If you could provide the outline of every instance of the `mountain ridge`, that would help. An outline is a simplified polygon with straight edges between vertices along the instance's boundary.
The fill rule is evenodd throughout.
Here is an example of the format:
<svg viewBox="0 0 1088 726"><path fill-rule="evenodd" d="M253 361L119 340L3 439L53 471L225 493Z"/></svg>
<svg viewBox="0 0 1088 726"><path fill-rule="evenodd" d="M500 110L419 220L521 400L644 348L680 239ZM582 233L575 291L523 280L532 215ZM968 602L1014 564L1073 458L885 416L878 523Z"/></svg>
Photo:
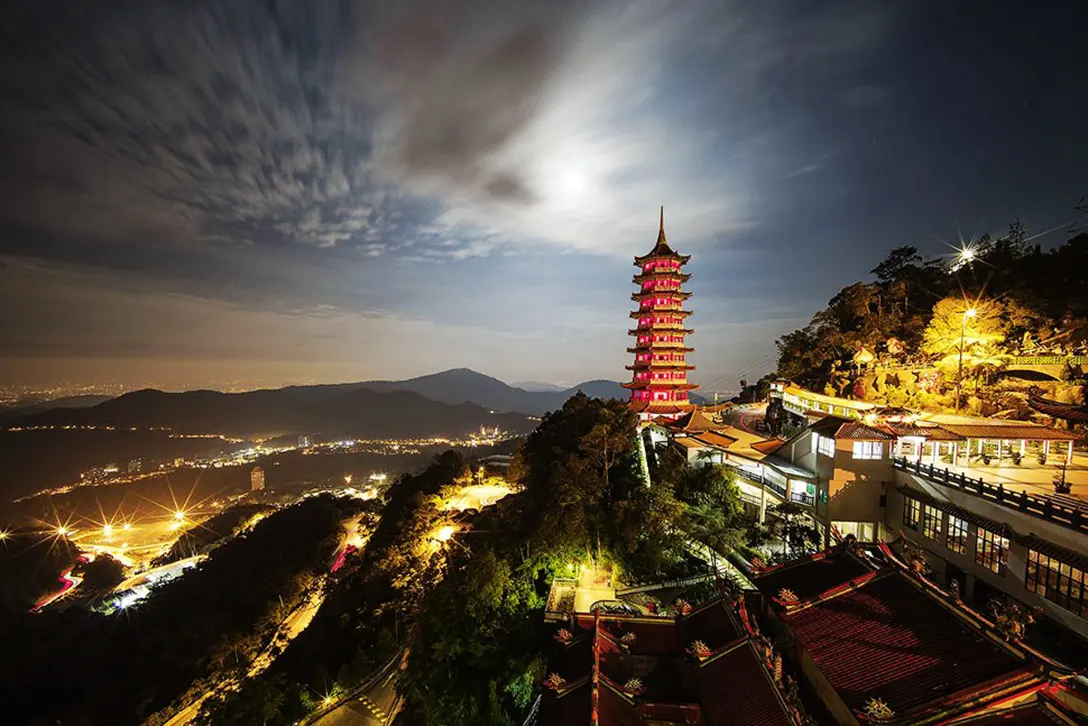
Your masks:
<svg viewBox="0 0 1088 726"><path fill-rule="evenodd" d="M622 397L626 393L615 381L593 380L562 391L526 391L465 367L400 381L373 381L288 387L232 393L203 389L181 392L167 392L148 388L126 393L93 406L77 409L58 408L29 413L7 422L12 426L74 426L163 427L182 432L237 434L304 433L394 438L401 437L461 436L489 425L520 434L532 429L531 416L539 416L560 406L579 390L592 397Z"/></svg>

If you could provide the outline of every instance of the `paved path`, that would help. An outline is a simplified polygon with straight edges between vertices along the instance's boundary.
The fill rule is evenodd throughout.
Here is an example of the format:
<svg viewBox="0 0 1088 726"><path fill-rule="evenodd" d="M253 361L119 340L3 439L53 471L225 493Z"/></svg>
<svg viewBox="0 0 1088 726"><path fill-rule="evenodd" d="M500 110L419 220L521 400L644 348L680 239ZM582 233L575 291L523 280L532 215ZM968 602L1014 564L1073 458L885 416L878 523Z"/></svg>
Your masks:
<svg viewBox="0 0 1088 726"><path fill-rule="evenodd" d="M395 680L406 655L402 652L396 656L367 684L342 704L323 714L314 720L309 722L310 726L384 726L390 723L400 709L402 700L395 690Z"/></svg>

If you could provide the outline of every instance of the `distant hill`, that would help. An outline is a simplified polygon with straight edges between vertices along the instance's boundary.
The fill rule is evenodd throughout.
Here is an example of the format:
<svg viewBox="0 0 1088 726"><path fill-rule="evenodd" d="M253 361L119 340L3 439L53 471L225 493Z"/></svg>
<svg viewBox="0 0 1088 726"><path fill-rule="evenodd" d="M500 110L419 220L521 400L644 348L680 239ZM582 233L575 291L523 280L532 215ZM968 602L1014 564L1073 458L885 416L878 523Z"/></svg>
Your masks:
<svg viewBox="0 0 1088 726"><path fill-rule="evenodd" d="M50 400L41 400L14 406L0 408L0 425L33 413L55 409L68 409L89 407L105 401L110 400L111 396L86 394L59 398Z"/></svg>
<svg viewBox="0 0 1088 726"><path fill-rule="evenodd" d="M516 388L531 392L558 392L566 389L562 386L544 382L528 381L526 382L516 382L510 385Z"/></svg>
<svg viewBox="0 0 1088 726"><path fill-rule="evenodd" d="M88 408L74 410L57 409L25 416L9 423L13 425L89 425L122 428L166 427L181 432L244 435L288 433L307 433L382 438L401 438L462 435L478 430L482 426L498 426L504 430L521 433L532 429L535 424L524 415L495 413L474 403L447 404L408 390L379 391L353 384L348 386L300 387L229 394L206 390L172 393L149 389L132 392Z"/></svg>
<svg viewBox="0 0 1088 726"><path fill-rule="evenodd" d="M617 382L606 380L587 381L569 389L528 391L472 370L461 368L400 381L373 381L339 384L300 386L229 394L206 390L170 393L149 389L133 392L77 410L50 406L47 402L3 419L4 425L111 425L117 427L168 427L177 431L234 434L318 433L381 437L458 435L496 424L511 432L531 429L525 416L538 416L561 407L569 397L580 391L591 397L627 399L628 393Z"/></svg>
<svg viewBox="0 0 1088 726"><path fill-rule="evenodd" d="M497 379L469 369L462 368L400 381L373 381L350 385L383 391L396 390L409 390L429 398L451 404L471 402L495 411L525 413L537 416L561 407L566 400L580 390L590 397L617 398L627 398L627 393L617 382L602 380L588 381L565 390L549 391L529 391L509 385Z"/></svg>

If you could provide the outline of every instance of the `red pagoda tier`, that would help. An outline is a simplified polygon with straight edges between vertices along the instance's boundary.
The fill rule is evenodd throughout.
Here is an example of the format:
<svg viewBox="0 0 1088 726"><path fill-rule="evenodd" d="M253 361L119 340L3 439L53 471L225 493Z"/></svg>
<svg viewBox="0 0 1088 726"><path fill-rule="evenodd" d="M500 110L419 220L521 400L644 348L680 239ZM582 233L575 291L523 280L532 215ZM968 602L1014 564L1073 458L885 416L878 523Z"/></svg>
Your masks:
<svg viewBox="0 0 1088 726"><path fill-rule="evenodd" d="M687 372L695 367L686 362L686 354L694 350L685 344L685 337L694 331L685 327L685 320L692 312L683 309L683 303L692 295L681 287L691 276L680 271L691 257L678 254L669 247L664 231L662 207L658 239L655 246L647 255L634 258L634 264L641 270L632 280L640 288L631 296L639 308L629 314L636 322L636 328L627 332L636 339L635 346L626 349L635 356L633 364L625 367L633 372L632 380L622 386L631 390L631 405L644 421L654 417L676 417L688 412L694 407L688 400L687 392L698 387L687 380Z"/></svg>

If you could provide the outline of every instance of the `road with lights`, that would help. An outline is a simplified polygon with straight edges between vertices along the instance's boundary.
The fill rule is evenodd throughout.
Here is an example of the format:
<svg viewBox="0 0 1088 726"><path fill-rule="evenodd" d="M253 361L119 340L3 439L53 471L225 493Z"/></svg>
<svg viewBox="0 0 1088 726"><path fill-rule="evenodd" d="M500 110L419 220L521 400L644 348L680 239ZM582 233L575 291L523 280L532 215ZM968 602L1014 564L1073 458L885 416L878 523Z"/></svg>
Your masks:
<svg viewBox="0 0 1088 726"><path fill-rule="evenodd" d="M311 726L385 726L390 723L399 711L403 701L395 690L395 680L398 672L403 666L407 655L407 651L401 651L392 659L366 684L337 703L329 699L323 705L327 710L312 721L306 722Z"/></svg>

